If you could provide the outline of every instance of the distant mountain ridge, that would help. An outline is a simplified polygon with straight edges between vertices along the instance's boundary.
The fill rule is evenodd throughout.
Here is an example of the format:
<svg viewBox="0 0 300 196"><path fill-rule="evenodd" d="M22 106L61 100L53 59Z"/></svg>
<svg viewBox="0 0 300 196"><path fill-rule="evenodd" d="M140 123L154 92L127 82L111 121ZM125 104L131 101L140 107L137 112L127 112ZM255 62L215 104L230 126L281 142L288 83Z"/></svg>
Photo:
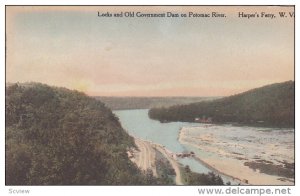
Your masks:
<svg viewBox="0 0 300 196"><path fill-rule="evenodd" d="M149 116L150 118L162 121L182 121L191 122L204 120L208 120L214 123L235 123L245 125L247 125L277 127L294 127L295 119L295 81L288 81L281 83L277 83L257 88L238 94L226 97L211 101L206 101L184 105L160 108L154 108L149 110Z"/></svg>
<svg viewBox="0 0 300 196"><path fill-rule="evenodd" d="M167 107L180 104L187 104L202 101L216 99L220 97L112 97L96 96L95 98L105 103L105 105L113 110L117 110L138 109L148 109L156 107Z"/></svg>

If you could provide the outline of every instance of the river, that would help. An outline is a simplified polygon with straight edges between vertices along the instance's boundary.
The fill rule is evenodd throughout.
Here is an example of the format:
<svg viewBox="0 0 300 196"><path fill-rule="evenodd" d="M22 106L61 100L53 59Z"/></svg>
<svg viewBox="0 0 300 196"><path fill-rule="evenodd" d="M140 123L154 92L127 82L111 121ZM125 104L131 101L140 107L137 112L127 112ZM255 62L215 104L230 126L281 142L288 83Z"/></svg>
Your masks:
<svg viewBox="0 0 300 196"><path fill-rule="evenodd" d="M135 137L162 145L170 151L177 153L188 152L192 151L196 153L196 157L206 160L215 159L222 164L228 162L241 164L246 161L271 161L275 164L281 164L285 161L290 163L294 162L294 129L281 129L254 127L225 125L210 125L198 123L178 122L161 123L148 117L148 109L140 109L136 110L116 110L114 112L118 117L124 129L131 135ZM239 176L238 172L231 174L232 168L230 169L230 165L226 165L229 170L225 173L231 175L224 175L218 172L214 169L204 164L192 157L180 158L177 161L183 165L188 165L192 171L199 173L206 173L213 171L221 176L225 183L229 181L233 184L237 184L242 181L234 180L231 176ZM265 174L260 174L257 178L253 177L255 179L264 177L271 178ZM255 172L248 171L250 175L254 174L259 175ZM250 169L242 165L242 170ZM180 131L181 131L181 141L178 140ZM273 176L275 179L281 176ZM266 180L266 182L275 183L270 181Z"/></svg>
<svg viewBox="0 0 300 196"><path fill-rule="evenodd" d="M163 145L169 150L176 153L180 153L185 151L189 151L186 147L179 142L178 139L179 132L182 127L191 127L199 125L198 123L177 122L161 123L159 121L153 120L148 117L148 109L140 109L136 110L119 110L113 111L118 117L123 127L130 135L149 141ZM184 165L189 165L190 169L195 172L200 173L207 173L213 170L208 168L204 165L197 161L193 158L186 158L177 160ZM226 182L231 180L225 176L222 176Z"/></svg>

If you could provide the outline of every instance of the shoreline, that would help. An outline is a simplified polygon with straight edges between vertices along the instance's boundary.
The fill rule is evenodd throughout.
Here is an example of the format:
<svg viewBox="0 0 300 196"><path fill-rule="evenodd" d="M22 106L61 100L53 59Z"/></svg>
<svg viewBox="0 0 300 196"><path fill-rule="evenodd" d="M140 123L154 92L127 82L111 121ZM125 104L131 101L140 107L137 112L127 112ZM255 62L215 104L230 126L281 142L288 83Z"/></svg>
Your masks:
<svg viewBox="0 0 300 196"><path fill-rule="evenodd" d="M139 138L135 138L134 136L134 139L135 143L138 148L137 150L135 149L131 151L133 152L128 153L128 157L130 153L131 158L129 157L131 161L135 163L141 170L146 171L148 170L146 169L151 169L153 173L153 175L157 177L157 174L155 164L155 151L150 143Z"/></svg>
<svg viewBox="0 0 300 196"><path fill-rule="evenodd" d="M194 159L199 162L205 166L209 169L216 173L218 175L223 175L227 177L232 179L233 180L238 181L239 184L244 185L251 185L253 184L243 182L243 180L241 180L241 179L234 176L229 175L223 172L222 172L216 168L212 166L203 160L196 156L195 155Z"/></svg>
<svg viewBox="0 0 300 196"><path fill-rule="evenodd" d="M155 143L154 143L151 141L144 140L140 138L132 136L137 144L141 142L145 144L143 145L148 145L155 150L156 150L162 153L164 156L170 163L175 171L176 175L175 180L176 185L184 185L181 178L181 172L180 167L181 163L176 159L173 156L171 151L167 150L166 149L163 145ZM203 160L196 156L192 158L199 162L206 167L214 172L218 175L223 175L234 180L238 181L239 184L244 185L248 185L245 183L240 179L236 177L232 176L229 175L220 171ZM151 169L155 175L153 175L157 177L156 169L154 167L150 167L144 168L140 167L140 164L135 161L131 159L130 160L137 164L139 168L145 171L148 169ZM152 157L153 159L149 161L154 161L155 159L155 157ZM139 150L141 150L140 147ZM137 158L136 155L135 158Z"/></svg>
<svg viewBox="0 0 300 196"><path fill-rule="evenodd" d="M220 174L228 177L238 181L242 184L249 185L294 185L295 183L288 180L284 181L278 180L283 177L275 175L271 175L255 171L244 165L242 161L227 158L227 161L221 158L215 157L205 157L205 158L200 155L196 153L195 159L210 169ZM188 134L183 133L185 129L189 129L189 127L182 127L179 132L178 140L181 144L192 147L198 149L202 149L197 145L184 140L188 138ZM241 180L240 176L244 176ZM232 167L227 167L230 165ZM231 169L234 168L234 170Z"/></svg>
<svg viewBox="0 0 300 196"><path fill-rule="evenodd" d="M153 175L157 177L156 167L155 162L155 150L159 151L170 163L176 174L175 179L175 184L178 185L183 185L181 178L180 166L176 159L175 160L169 150L167 150L164 146L160 144L154 143L151 141L144 140L140 138L133 136L132 136L139 150L134 152L132 158L130 158L131 161L137 164L137 165L141 170L146 171L147 169L151 169L153 173Z"/></svg>
<svg viewBox="0 0 300 196"><path fill-rule="evenodd" d="M214 167L210 164L205 161L199 157L197 156L192 157L197 161L199 162L206 167L214 172L218 175L222 175L232 179L233 181L237 181L239 184L244 185L250 185L252 184L243 182L243 180L237 177L230 175L227 174ZM185 143L182 141L181 140L182 128L184 127L182 127L179 132L178 136L178 140L180 143L184 145ZM189 145L188 143L187 145Z"/></svg>
<svg viewBox="0 0 300 196"><path fill-rule="evenodd" d="M181 178L181 173L179 164L176 159L172 158L174 157L168 153L170 152L167 152L165 147L159 144L152 143L153 147L164 155L167 160L169 161L173 168L176 174L175 181L176 185L184 185Z"/></svg>

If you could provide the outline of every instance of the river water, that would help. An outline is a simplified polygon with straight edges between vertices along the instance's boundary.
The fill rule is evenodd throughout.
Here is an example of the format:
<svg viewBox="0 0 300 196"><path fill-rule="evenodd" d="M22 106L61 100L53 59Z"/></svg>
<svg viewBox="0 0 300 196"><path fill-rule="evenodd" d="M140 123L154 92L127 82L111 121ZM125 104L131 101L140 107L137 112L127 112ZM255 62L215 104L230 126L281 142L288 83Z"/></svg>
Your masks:
<svg viewBox="0 0 300 196"><path fill-rule="evenodd" d="M212 156L223 157L224 161L231 156L245 156L250 160L254 160L258 158L271 161L282 161L286 160L290 162L294 161L294 129L279 129L252 127L225 125L209 125L197 123L179 122L160 123L159 121L153 120L148 117L148 109L140 109L136 110L118 110L114 112L118 117L123 127L130 135L165 146L168 150L177 153L194 151L199 157ZM189 165L192 171L199 173L207 173L213 170L204 165L199 161L191 157L187 158L177 159L183 165ZM189 143L199 147L195 148L190 145L182 144L178 141L179 132L181 130L190 137L184 139ZM232 185L240 183L228 176L220 175L226 183L230 181Z"/></svg>
<svg viewBox="0 0 300 196"><path fill-rule="evenodd" d="M186 151L190 151L186 147L179 143L178 138L179 132L182 127L191 127L199 125L198 123L177 122L163 123L158 122L160 121L153 120L148 117L148 109L141 109L137 110L117 110L113 112L118 116L121 123L123 127L130 135L149 141L163 145L169 150L175 153L180 153ZM178 161L184 165L189 165L192 171L200 173L207 173L211 170L192 158L183 158Z"/></svg>

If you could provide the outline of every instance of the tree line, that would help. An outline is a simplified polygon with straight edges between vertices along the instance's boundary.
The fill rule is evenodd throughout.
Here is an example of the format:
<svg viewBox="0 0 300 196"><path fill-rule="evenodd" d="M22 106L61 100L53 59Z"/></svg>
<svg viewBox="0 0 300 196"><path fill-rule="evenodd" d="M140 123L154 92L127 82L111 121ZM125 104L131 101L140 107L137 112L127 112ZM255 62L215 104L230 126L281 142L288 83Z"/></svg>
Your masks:
<svg viewBox="0 0 300 196"><path fill-rule="evenodd" d="M291 128L294 127L295 119L295 85L294 81L287 81L289 82L278 83L247 91L239 94L210 101L206 101L190 104L173 106L169 107L155 108L150 109L148 114L150 118L158 120L162 122L175 121L179 121L194 122L198 119L209 119L213 123L233 123L245 125L279 127L287 127Z"/></svg>

